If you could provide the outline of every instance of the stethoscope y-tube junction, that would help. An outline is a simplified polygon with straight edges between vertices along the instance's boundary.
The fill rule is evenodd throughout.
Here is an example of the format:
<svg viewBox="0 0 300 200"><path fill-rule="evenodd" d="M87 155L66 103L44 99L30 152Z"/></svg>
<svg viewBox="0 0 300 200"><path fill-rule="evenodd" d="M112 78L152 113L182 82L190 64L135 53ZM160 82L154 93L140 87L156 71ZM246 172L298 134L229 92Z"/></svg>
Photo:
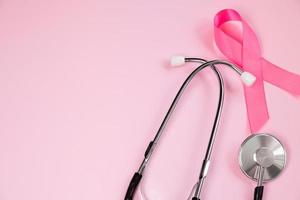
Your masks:
<svg viewBox="0 0 300 200"><path fill-rule="evenodd" d="M214 72L218 80L219 88L219 95L217 109L211 133L205 155L200 172L200 175L195 187L192 200L200 200L200 195L203 184L208 172L210 163L211 154L213 149L213 145L215 140L220 119L223 106L224 98L224 83L221 74L215 65L224 65L229 67L241 76L242 81L247 85L251 85L255 81L255 77L251 74L247 72L244 72L233 64L228 62L219 60L207 61L203 59L197 58L187 58L180 56L174 56L171 62L174 66L178 66L183 64L187 62L192 62L201 63L201 65L194 70L186 79L177 93L175 97L154 138L149 144L144 154L144 158L138 170L134 175L131 180L126 193L125 200L132 200L134 196L136 190L142 178L143 173L146 166L151 157L154 150L166 125L169 120L171 115L175 109L178 102L183 93L188 85L197 73L206 67L210 67Z"/></svg>

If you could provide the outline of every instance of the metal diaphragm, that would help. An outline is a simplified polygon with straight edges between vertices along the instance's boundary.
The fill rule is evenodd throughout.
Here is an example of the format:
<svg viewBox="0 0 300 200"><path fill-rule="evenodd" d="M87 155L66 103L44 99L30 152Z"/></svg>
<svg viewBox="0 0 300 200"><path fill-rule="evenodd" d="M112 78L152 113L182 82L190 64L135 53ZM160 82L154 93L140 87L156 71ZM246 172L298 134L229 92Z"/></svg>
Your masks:
<svg viewBox="0 0 300 200"><path fill-rule="evenodd" d="M264 182L270 181L278 176L285 166L286 162L286 153L284 147L280 141L272 135L266 134L255 134L250 136L242 143L239 154L239 161L240 167L244 174L254 181L258 180L260 168L264 168L263 181Z"/></svg>

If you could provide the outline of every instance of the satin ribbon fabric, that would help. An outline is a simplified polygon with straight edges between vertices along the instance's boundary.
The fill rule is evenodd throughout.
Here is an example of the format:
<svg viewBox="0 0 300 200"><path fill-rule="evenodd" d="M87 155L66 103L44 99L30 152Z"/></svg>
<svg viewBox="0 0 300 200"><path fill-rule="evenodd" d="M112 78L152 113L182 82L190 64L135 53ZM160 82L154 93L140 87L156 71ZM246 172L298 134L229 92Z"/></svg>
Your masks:
<svg viewBox="0 0 300 200"><path fill-rule="evenodd" d="M250 87L244 86L244 92L250 129L252 133L256 132L268 121L269 117L264 88L264 80L294 95L300 95L300 76L287 71L273 64L262 57L259 42L254 32L237 11L230 9L225 9L216 14L214 21L214 33L216 45L223 54L232 62L236 64L244 70L249 72L255 75L257 79L254 85ZM240 23L242 27L241 39L235 36L229 32L225 31L220 27L225 23L234 21Z"/></svg>

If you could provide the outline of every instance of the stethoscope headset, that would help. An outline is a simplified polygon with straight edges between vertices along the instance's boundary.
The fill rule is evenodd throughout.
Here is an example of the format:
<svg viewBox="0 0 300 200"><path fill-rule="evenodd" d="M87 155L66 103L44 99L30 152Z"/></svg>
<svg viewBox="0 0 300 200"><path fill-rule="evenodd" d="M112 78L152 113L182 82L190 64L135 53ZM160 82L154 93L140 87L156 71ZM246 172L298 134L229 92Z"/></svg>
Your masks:
<svg viewBox="0 0 300 200"><path fill-rule="evenodd" d="M149 144L144 154L144 158L138 170L132 178L129 185L125 196L125 200L132 200L136 190L142 178L143 173L164 130L180 98L188 85L197 73L208 67L213 71L217 78L219 86L219 94L217 108L213 124L204 159L201 168L199 177L191 193L192 200L200 200L200 194L209 169L213 147L216 137L223 106L224 98L224 82L221 74L216 65L227 66L239 75L243 84L249 87L256 82L256 77L250 73L242 70L235 65L227 61L217 60L208 61L200 58L195 58L180 56L173 56L171 60L171 66L180 66L188 62L201 63L186 79L177 93L158 130L153 140ZM240 167L246 176L257 182L257 185L254 192L254 200L262 200L263 192L264 188L263 183L271 180L278 176L284 167L286 160L286 153L283 146L277 138L269 134L253 134L244 141L240 147L239 160Z"/></svg>

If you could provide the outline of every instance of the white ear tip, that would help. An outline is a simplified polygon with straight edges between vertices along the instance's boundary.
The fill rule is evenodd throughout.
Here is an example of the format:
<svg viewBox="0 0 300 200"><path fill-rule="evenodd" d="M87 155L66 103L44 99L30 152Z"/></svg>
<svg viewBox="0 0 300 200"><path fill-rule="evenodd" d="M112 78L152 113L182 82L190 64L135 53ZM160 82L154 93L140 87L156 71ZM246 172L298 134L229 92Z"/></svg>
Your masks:
<svg viewBox="0 0 300 200"><path fill-rule="evenodd" d="M241 79L243 83L247 86L251 86L255 83L256 79L256 77L252 74L248 72L243 72L241 75Z"/></svg>
<svg viewBox="0 0 300 200"><path fill-rule="evenodd" d="M180 66L184 64L185 64L185 57L184 56L180 56L176 55L177 56L172 56L171 59L171 66L175 66L173 67L177 66Z"/></svg>

